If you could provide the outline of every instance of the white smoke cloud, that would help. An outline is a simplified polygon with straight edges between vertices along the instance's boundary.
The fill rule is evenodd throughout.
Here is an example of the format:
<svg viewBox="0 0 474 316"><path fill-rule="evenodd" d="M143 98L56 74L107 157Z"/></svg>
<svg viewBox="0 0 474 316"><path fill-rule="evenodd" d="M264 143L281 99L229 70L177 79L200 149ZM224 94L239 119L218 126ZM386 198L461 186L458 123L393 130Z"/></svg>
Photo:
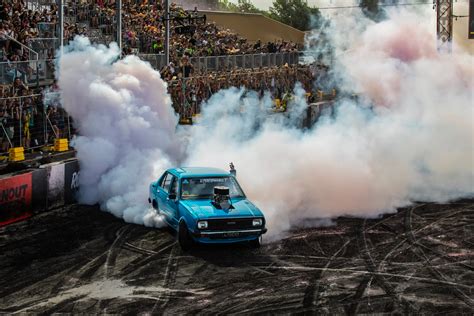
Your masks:
<svg viewBox="0 0 474 316"><path fill-rule="evenodd" d="M325 118L309 132L283 127L272 119L263 122L250 111L237 115L232 115L242 102L232 97L232 90L214 95L203 112L204 123L199 126L189 148L188 164L225 166L228 161L233 161L238 169L239 179L247 193L266 213L271 234L275 235L308 218L331 218L343 215L373 217L419 200L444 201L462 196L470 196L474 193L473 145L473 57L464 53L449 55L438 53L431 20L419 13L397 10L388 13L389 20L377 23L364 19L360 13L353 13L349 16L339 16L332 25L332 42L337 58L334 67L341 89L360 92L364 104L345 99L337 104L335 116ZM242 135L249 134L248 127L259 125L252 138L242 140ZM244 100L248 104L259 104L258 99ZM264 108L269 106L267 100L260 100Z"/></svg>
<svg viewBox="0 0 474 316"><path fill-rule="evenodd" d="M147 206L148 186L150 182L157 179L162 170L175 164L180 156L181 146L176 133L177 117L172 108L170 98L166 92L166 85L158 73L147 64L133 55L118 61L119 51L117 45L113 44L108 48L104 46L91 46L89 39L77 36L60 59L58 80L63 106L74 119L75 125L80 135L73 141L81 167L79 201L88 204L100 203L102 208L129 222L151 226L161 225L161 219Z"/></svg>
<svg viewBox="0 0 474 316"><path fill-rule="evenodd" d="M117 47L91 47L85 38L77 38L70 49L61 59L59 82L64 107L73 116L81 136L74 140L81 166L81 201L85 203L100 203L103 208L130 222L156 226L160 221L147 206L148 184L159 176L165 168L177 164L226 168L232 160L238 169L238 178L247 194L266 214L270 236L276 237L295 224L343 215L374 217L418 200L443 201L464 196L472 196L474 191L473 144L473 57L458 50L454 55L438 54L432 20L422 14L405 11L390 11L386 21L374 23L353 12L347 16L339 16L331 25L332 44L335 50L336 62L333 68L341 90L360 93L362 101L344 100L337 103L335 115L322 118L314 128L305 132L298 127L305 107L304 92L298 85L288 114L271 114L271 100L268 94L260 100L256 93L235 88L219 91L204 106L200 123L189 129L186 144L176 132L177 119L172 110L165 84L149 65L132 56L114 63L118 55Z"/></svg>

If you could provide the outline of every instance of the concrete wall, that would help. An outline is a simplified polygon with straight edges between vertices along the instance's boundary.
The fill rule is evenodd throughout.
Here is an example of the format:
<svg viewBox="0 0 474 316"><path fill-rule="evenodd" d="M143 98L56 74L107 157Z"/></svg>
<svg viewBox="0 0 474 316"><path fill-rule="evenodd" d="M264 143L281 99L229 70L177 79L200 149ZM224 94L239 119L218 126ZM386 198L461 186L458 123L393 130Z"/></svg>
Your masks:
<svg viewBox="0 0 474 316"><path fill-rule="evenodd" d="M206 11L200 11L207 16L207 21L215 23L222 28L231 30L246 38L251 42L253 42L259 39L263 42L282 40L295 42L300 44L304 44L304 32L259 14L250 14L226 12Z"/></svg>
<svg viewBox="0 0 474 316"><path fill-rule="evenodd" d="M42 212L54 207L58 207L74 202L74 195L78 188L78 184L77 179L79 171L79 167L77 159L70 159L60 162L43 165L37 169L31 169L12 174L2 175L0 178L0 227L31 217L36 213Z"/></svg>

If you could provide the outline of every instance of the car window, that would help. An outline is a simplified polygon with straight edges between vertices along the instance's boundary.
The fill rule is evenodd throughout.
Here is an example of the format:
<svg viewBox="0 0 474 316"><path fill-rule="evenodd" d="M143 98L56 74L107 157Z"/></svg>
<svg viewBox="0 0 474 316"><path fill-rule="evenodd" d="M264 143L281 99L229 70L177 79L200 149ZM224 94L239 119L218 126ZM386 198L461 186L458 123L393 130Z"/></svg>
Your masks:
<svg viewBox="0 0 474 316"><path fill-rule="evenodd" d="M230 198L239 197L245 197L245 196L237 182L235 178L231 177L210 177L206 178L186 178L182 180L181 185L181 199L205 199L212 198L215 186L225 186L229 188Z"/></svg>
<svg viewBox="0 0 474 316"><path fill-rule="evenodd" d="M171 174L167 173L167 174L163 180L162 185L161 187L163 188L165 192L169 192L169 188L171 183L171 181L173 177Z"/></svg>
<svg viewBox="0 0 474 316"><path fill-rule="evenodd" d="M175 194L177 197L178 189L177 191L178 186L178 182L176 177L173 176L172 179L173 179L171 183L171 187L169 191L170 194Z"/></svg>

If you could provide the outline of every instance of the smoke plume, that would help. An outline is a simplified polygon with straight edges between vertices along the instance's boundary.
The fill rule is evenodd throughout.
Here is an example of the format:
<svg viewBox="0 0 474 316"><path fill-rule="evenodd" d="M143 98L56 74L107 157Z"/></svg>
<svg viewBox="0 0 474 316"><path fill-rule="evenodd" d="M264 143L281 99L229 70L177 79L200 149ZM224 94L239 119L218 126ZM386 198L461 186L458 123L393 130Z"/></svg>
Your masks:
<svg viewBox="0 0 474 316"><path fill-rule="evenodd" d="M146 63L134 56L128 56L122 60L118 60L119 52L117 45L113 44L108 48L104 46L92 46L87 38L77 36L60 59L58 80L63 106L73 118L79 135L73 142L81 167L79 201L88 204L100 203L102 208L129 222L151 226L158 225L162 222L148 206L148 186L151 181L157 179L162 170L175 164L180 154L181 146L175 132L177 124L177 117L171 106L171 101L166 91L166 86L159 74Z"/></svg>
<svg viewBox="0 0 474 316"><path fill-rule="evenodd" d="M365 19L358 13L338 17L329 30L336 59L332 70L341 90L348 93L357 92L360 96L359 101L343 99L336 103L334 116L324 118L310 131L291 128L269 117L262 124L262 117L249 111L235 111L245 104L267 109L269 100L259 100L250 95L245 98L232 98L233 92L227 91L215 94L204 108L202 124L197 127L188 152L188 164L226 166L227 161L233 161L238 169L239 179L250 198L265 211L272 234L277 234L309 218L331 218L343 215L373 217L419 200L442 201L473 194L474 189L472 108L473 102L473 56L461 53L451 55L438 53L431 20L419 13L391 11L387 20L377 23ZM305 107L297 100L288 108L292 111ZM260 126L251 138L247 137L251 126Z"/></svg>
<svg viewBox="0 0 474 316"><path fill-rule="evenodd" d="M269 235L275 237L295 225L307 225L306 219L324 219L345 215L375 217L418 200L441 201L473 195L474 187L472 110L474 85L473 57L457 49L455 55L437 53L433 15L394 10L387 13L388 19L378 23L367 20L357 13L341 16L331 22L328 31L335 59L330 72L342 93L358 93L358 100L341 98L335 105L335 114L322 117L311 130L299 129L301 115L307 106L302 88L298 85L287 115L271 114L272 101L269 95L259 98L256 92L235 88L219 91L204 105L200 122L189 129L186 144L176 131L177 119L171 107L165 84L149 65L132 56L116 62L118 51L116 47L90 46L85 38L77 38L61 59L59 77L62 101L66 109L73 117L80 135L74 142L81 165L81 201L85 203L100 203L103 208L130 222L153 225L160 221L147 209L147 185L167 167L178 164L227 168L227 164L232 161L238 169L238 179L249 198L265 212L269 228ZM318 31L314 31L314 40L308 42L317 43ZM307 48L316 51L320 46Z"/></svg>

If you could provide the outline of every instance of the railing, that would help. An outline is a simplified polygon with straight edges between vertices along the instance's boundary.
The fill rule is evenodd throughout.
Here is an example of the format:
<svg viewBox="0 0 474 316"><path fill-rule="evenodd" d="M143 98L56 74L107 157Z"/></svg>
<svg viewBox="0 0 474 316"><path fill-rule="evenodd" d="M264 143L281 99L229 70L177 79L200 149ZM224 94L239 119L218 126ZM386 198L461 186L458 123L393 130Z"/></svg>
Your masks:
<svg viewBox="0 0 474 316"><path fill-rule="evenodd" d="M55 138L71 138L71 120L65 111L59 107L45 107L42 102L43 94L33 94L31 95L18 97L0 98L0 109L7 109L7 115L4 114L0 115L0 156L6 156L9 148L22 146L27 150L32 150L53 145Z"/></svg>
<svg viewBox="0 0 474 316"><path fill-rule="evenodd" d="M43 22L39 22L37 25L38 31L39 33L39 37L50 38L55 38L59 36L59 24L57 23Z"/></svg>
<svg viewBox="0 0 474 316"><path fill-rule="evenodd" d="M223 72L217 71L210 73L179 79L168 81L168 92L171 97L173 106L176 112L183 118L187 118L200 113L200 104L204 101L208 100L213 94L220 90L234 86L239 87L244 86L248 89L260 92L265 91L269 93L273 99L284 99L286 95L292 92L297 82L301 83L303 89L308 92L312 93L318 101L322 101L323 95L318 95L317 92L320 87L313 86L314 78L314 74L310 72L308 67L302 66L294 66L289 68L281 67L279 69L265 68L256 70L231 72L229 71Z"/></svg>
<svg viewBox="0 0 474 316"><path fill-rule="evenodd" d="M298 52L286 52L288 53L256 54L234 55L217 56L195 57L191 57L190 61L195 69L200 72L217 71L239 68L248 69L253 68L280 66L287 64L292 65L298 64ZM140 58L149 62L156 69L160 69L165 66L165 56L162 54L137 54Z"/></svg>
<svg viewBox="0 0 474 316"><path fill-rule="evenodd" d="M59 38L33 38L28 40L27 44L38 53L39 60L40 59L50 59L55 57L55 53L57 48L59 48L60 42Z"/></svg>
<svg viewBox="0 0 474 316"><path fill-rule="evenodd" d="M29 53L29 59L32 60L38 60L39 58L39 54L27 46L25 44L21 43L14 38L4 34L9 40L14 42L19 45L20 45L22 55L26 49Z"/></svg>
<svg viewBox="0 0 474 316"><path fill-rule="evenodd" d="M54 65L55 61L52 59L46 59L44 60L37 60L13 62L0 62L0 84L11 84L15 78L20 77L26 84L30 85L38 86L42 83L51 83L54 78Z"/></svg>

